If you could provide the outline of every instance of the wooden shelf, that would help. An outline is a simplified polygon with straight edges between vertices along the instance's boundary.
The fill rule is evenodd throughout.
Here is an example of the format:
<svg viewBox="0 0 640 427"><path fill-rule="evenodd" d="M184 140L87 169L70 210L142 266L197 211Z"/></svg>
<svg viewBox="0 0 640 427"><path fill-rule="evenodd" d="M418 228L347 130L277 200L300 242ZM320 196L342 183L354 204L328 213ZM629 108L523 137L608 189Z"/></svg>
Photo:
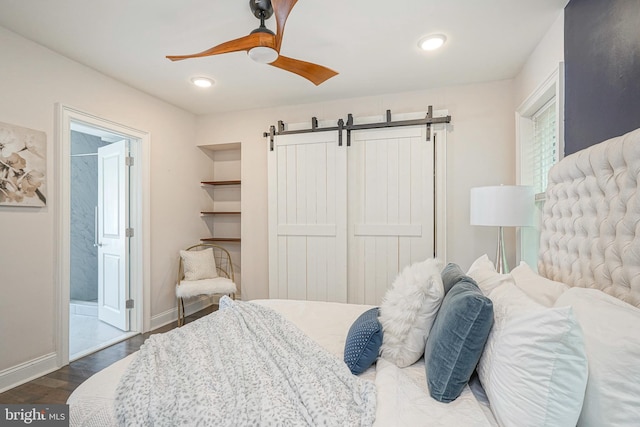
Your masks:
<svg viewBox="0 0 640 427"><path fill-rule="evenodd" d="M202 211L201 214L204 215L239 215L242 213L238 211L236 212L230 212L210 211Z"/></svg>
<svg viewBox="0 0 640 427"><path fill-rule="evenodd" d="M238 180L230 180L228 181L202 181L201 184L204 185L216 186L233 185L240 185L242 181Z"/></svg>
<svg viewBox="0 0 640 427"><path fill-rule="evenodd" d="M229 143L208 144L198 145L199 148L203 150L212 151L238 150L242 149L241 148L241 142L233 142Z"/></svg>
<svg viewBox="0 0 640 427"><path fill-rule="evenodd" d="M204 238L200 239L201 241L206 242L239 242L242 240L239 238L221 238L211 237L209 238Z"/></svg>

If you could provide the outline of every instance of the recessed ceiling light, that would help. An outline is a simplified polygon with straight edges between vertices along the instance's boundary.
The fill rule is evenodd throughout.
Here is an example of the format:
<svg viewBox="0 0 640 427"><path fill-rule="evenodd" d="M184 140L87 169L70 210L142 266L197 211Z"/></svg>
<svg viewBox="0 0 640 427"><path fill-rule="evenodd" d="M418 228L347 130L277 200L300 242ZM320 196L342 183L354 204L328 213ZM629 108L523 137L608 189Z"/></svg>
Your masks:
<svg viewBox="0 0 640 427"><path fill-rule="evenodd" d="M419 41L418 46L423 50L428 51L435 50L441 47L445 43L446 39L445 35L439 34L433 34L423 38Z"/></svg>
<svg viewBox="0 0 640 427"><path fill-rule="evenodd" d="M212 81L214 80L204 77L193 77L192 79L191 77L191 82L195 85L202 88L207 88L212 86L214 82Z"/></svg>

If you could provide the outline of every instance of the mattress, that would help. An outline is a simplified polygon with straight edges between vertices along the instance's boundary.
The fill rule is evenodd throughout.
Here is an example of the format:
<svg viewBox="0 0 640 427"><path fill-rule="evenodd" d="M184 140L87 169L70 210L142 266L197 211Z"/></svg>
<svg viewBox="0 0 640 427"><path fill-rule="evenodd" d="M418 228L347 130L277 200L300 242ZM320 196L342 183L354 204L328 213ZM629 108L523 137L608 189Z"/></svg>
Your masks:
<svg viewBox="0 0 640 427"><path fill-rule="evenodd" d="M498 425L480 391L475 393L467 386L458 399L448 404L437 402L429 396L423 359L406 368L400 368L380 358L378 363L359 376L375 382L377 391L377 406L375 426L461 426L494 427ZM348 330L357 317L373 306L324 302L287 300L256 300L255 303L270 307L292 322L324 348L341 359ZM137 354L133 353L89 378L74 391L69 398L71 426L117 426L114 410L115 392L120 379Z"/></svg>

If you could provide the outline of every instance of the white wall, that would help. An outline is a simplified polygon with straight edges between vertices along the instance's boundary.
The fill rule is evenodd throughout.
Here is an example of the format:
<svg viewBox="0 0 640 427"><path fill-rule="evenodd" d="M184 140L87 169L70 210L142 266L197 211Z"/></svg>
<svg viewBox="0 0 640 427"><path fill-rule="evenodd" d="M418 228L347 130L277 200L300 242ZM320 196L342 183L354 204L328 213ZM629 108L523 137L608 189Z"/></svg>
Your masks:
<svg viewBox="0 0 640 427"><path fill-rule="evenodd" d="M177 267L176 250L197 240L203 231L203 225L199 219L200 171L208 162L194 145L195 131L195 116L78 64L0 27L0 121L43 131L47 134L47 168L48 202L45 208L0 207L0 367L0 371L55 352L54 343L57 313L55 309L54 254L57 244L54 240L56 210L54 156L56 149L54 129L54 103L60 102L106 119L151 133L151 316L156 316L175 307L174 285Z"/></svg>
<svg viewBox="0 0 640 427"><path fill-rule="evenodd" d="M0 371L56 352L54 342L57 314L55 310L55 236L57 202L54 192L54 154L56 149L54 129L54 104L60 102L100 117L151 133L151 317L158 317L175 309L174 282L177 268L176 255L179 249L195 242L208 231L198 214L202 200L200 180L210 174L211 162L195 145L241 141L242 145L242 243L243 299L267 298L268 293L267 212L267 145L261 134L280 119L289 123L308 122L313 115L321 119L346 118L347 113L362 116L381 115L389 108L394 113L423 111L431 104L436 110L447 109L453 118L448 137L447 164L448 261L458 262L465 270L478 255L495 252L496 229L469 226L469 189L475 186L514 182L513 114L515 94L513 80L423 91L197 117L61 56L0 27L0 94L0 121L44 131L47 135L48 162L47 167L48 203L46 208L0 207L0 344ZM513 235L507 234L508 243L513 245ZM526 87L524 76L518 88Z"/></svg>
<svg viewBox="0 0 640 427"><path fill-rule="evenodd" d="M261 135L280 120L290 123L310 122L312 115L321 120L344 118L351 112L355 117L382 115L388 108L394 113L424 111L431 104L435 110L446 109L453 118L447 141L447 163L448 261L457 262L465 269L481 254L488 253L494 258L498 230L490 227L469 227L469 191L471 187L483 185L510 184L515 182L514 152L513 89L511 80L497 82L436 89L432 90L343 100L330 102L202 116L197 119L197 144L229 143L242 142L242 264L243 276L242 299L268 298L267 167L267 144ZM513 248L513 234L507 234L508 242Z"/></svg>
<svg viewBox="0 0 640 427"><path fill-rule="evenodd" d="M515 96L515 104L516 108L549 76L557 68L559 63L564 61L564 9L562 11L526 61L521 70L514 80Z"/></svg>

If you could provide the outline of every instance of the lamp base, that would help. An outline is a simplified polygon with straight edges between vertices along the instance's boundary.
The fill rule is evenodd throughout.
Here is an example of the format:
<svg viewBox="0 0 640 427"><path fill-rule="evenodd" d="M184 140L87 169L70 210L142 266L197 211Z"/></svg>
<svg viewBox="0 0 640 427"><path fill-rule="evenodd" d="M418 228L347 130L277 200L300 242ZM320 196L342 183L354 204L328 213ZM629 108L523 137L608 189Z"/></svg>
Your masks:
<svg viewBox="0 0 640 427"><path fill-rule="evenodd" d="M506 253L504 248L504 244L503 227L500 225L499 229L496 258L496 269L498 273L505 274L509 272L509 268L507 262Z"/></svg>

